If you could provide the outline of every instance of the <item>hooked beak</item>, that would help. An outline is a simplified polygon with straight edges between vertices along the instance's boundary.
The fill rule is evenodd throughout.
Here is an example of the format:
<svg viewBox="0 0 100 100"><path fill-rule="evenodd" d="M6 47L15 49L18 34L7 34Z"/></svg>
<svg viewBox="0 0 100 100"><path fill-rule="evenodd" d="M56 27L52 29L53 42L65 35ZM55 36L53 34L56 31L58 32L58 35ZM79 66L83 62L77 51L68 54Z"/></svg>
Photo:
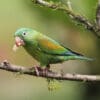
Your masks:
<svg viewBox="0 0 100 100"><path fill-rule="evenodd" d="M23 40L19 37L15 37L15 44L12 49L14 50L12 51L16 51L17 50L19 46L24 46L25 44Z"/></svg>
<svg viewBox="0 0 100 100"><path fill-rule="evenodd" d="M26 45L25 44L23 40L19 37L15 37L15 43L17 47L22 46Z"/></svg>

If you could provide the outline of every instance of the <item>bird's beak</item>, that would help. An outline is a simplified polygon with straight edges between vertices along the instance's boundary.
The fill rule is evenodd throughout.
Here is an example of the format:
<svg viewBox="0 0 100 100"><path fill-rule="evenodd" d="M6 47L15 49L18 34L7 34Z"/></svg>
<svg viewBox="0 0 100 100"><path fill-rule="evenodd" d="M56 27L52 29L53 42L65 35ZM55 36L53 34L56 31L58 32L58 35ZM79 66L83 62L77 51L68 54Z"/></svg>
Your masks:
<svg viewBox="0 0 100 100"><path fill-rule="evenodd" d="M17 47L22 46L26 45L25 44L23 40L19 37L15 37L15 43Z"/></svg>
<svg viewBox="0 0 100 100"><path fill-rule="evenodd" d="M19 37L15 37L15 45L13 47L13 51L16 51L17 50L19 46L24 46L25 44L23 40Z"/></svg>

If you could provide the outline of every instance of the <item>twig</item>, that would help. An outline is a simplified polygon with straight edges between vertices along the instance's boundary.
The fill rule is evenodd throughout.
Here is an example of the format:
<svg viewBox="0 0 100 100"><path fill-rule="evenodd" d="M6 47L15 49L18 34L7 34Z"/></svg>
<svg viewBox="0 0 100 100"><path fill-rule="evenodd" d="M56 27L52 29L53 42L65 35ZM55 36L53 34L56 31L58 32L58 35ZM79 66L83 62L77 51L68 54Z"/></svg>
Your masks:
<svg viewBox="0 0 100 100"><path fill-rule="evenodd" d="M96 11L96 21L99 28L100 26L100 0L98 0L98 3Z"/></svg>
<svg viewBox="0 0 100 100"><path fill-rule="evenodd" d="M45 73L41 70L39 70L39 76L38 77L50 78L59 80L63 80L78 81L93 82L100 82L100 75L87 75L73 74L68 74L70 73L64 74L55 72L49 71L46 73ZM23 72L21 73L33 76L37 76L36 71L35 73L33 66L32 68L28 68L21 66L14 65L9 63L10 62L4 61L0 63L0 69L12 72Z"/></svg>
<svg viewBox="0 0 100 100"><path fill-rule="evenodd" d="M89 21L88 19L81 15L74 13L73 10L69 9L70 8L65 5L60 3L61 4L57 4L52 2L48 2L44 0L32 0L35 4L39 4L39 5L47 7L52 9L56 9L64 12L70 16L70 18L79 23L83 25L86 29L90 31L94 34L99 38L100 38L100 28L98 26L98 24L97 26L94 22L94 24Z"/></svg>

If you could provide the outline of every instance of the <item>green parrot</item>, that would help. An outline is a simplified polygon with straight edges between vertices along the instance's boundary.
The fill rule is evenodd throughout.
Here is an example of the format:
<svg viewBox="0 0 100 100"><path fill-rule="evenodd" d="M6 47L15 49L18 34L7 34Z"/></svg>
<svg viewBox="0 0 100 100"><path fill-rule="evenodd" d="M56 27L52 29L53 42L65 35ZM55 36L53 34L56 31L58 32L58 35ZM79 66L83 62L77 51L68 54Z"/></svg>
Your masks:
<svg viewBox="0 0 100 100"><path fill-rule="evenodd" d="M29 28L20 28L22 29L18 29L15 33L15 45L16 47L23 46L26 51L34 58L39 62L40 62L40 66L43 67L41 66L45 66L45 68L50 68L50 64L62 63L63 62L69 60L73 60L77 59L82 60L93 60L90 58L88 58L80 54L73 51L68 48L65 47L59 43L52 39L39 32Z"/></svg>

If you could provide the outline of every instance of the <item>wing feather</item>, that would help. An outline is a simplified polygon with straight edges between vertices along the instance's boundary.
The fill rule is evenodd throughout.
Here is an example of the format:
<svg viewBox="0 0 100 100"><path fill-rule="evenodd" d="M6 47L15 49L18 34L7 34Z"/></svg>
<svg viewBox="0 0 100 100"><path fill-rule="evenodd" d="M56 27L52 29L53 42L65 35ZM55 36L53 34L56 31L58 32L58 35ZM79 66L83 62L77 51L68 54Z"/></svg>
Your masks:
<svg viewBox="0 0 100 100"><path fill-rule="evenodd" d="M42 52L53 55L65 56L73 54L70 52L70 49L68 49L61 45L57 42L56 41L51 39L52 38L46 37L42 38L44 37L38 39L38 47Z"/></svg>

